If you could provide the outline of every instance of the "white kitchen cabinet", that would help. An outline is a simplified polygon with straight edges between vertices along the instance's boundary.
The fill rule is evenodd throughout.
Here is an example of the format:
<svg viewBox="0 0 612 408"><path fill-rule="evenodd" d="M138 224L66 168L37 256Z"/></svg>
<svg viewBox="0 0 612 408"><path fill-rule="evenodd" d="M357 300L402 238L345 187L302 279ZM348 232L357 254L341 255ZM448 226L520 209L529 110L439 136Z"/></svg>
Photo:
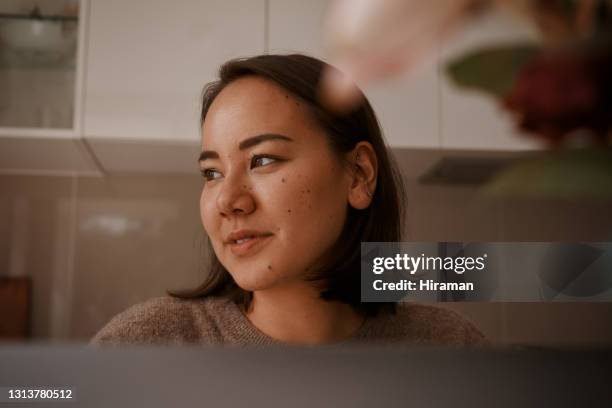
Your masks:
<svg viewBox="0 0 612 408"><path fill-rule="evenodd" d="M0 172L41 171L65 172L134 171L155 172L194 171L199 139L200 94L204 84L214 79L220 64L231 58L270 52L300 52L326 59L323 47L323 24L330 0L303 1L299 0L185 0L175 3L158 0L80 0L78 51L73 74L63 72L40 73L41 81L52 88L74 76L73 89L59 93L74 99L68 104L57 98L51 109L20 110L23 115L38 118L35 126L0 124ZM494 15L471 26L438 52L413 75L368 86L364 89L378 115L389 144L393 147L461 149L518 150L535 148L535 140L518 135L508 114L498 109L495 102L482 95L458 89L448 79L442 70L446 62L478 45L534 37L532 29L502 16ZM30 6L35 0L7 0L0 4L0 13L15 5ZM5 86L0 101L20 87L12 80L10 93ZM49 0L42 4L46 7L76 0ZM4 103L12 108L28 105L20 102L16 104ZM25 82L24 89L36 85L35 81ZM15 79L28 73L11 73ZM50 143L36 143L48 138Z"/></svg>
<svg viewBox="0 0 612 408"><path fill-rule="evenodd" d="M228 59L264 53L264 0L185 0L178 2L159 0L91 0L87 57L87 75L85 87L84 135L97 153L97 144L114 140L145 141L192 145L199 142L200 94L204 85L215 79L219 66ZM103 164L113 160L113 149L101 149L99 158Z"/></svg>
<svg viewBox="0 0 612 408"><path fill-rule="evenodd" d="M99 170L92 156L81 139L82 86L84 74L84 54L86 39L87 0L48 0L40 4L38 17L31 14L38 2L26 0L18 1L5 1L0 4L0 113L0 173L5 174L99 174Z"/></svg>
<svg viewBox="0 0 612 408"><path fill-rule="evenodd" d="M438 76L434 60L430 64L425 64L412 76L399 78L367 86L364 90L380 121L388 143L393 147L440 147L438 99ZM323 30L325 14L330 0L303 1L299 0L269 0L269 52L302 52L325 60Z"/></svg>

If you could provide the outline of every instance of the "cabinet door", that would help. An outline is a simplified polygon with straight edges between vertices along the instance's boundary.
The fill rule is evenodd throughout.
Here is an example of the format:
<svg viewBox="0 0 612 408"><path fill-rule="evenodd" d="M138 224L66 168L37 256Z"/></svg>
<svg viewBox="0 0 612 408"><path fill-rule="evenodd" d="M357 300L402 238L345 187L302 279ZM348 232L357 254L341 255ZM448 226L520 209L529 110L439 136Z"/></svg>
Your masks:
<svg viewBox="0 0 612 408"><path fill-rule="evenodd" d="M71 137L78 136L79 101L82 69L83 40L87 0L47 0L39 5L33 1L2 0L0 4L0 94L0 136L19 137Z"/></svg>
<svg viewBox="0 0 612 408"><path fill-rule="evenodd" d="M438 94L438 77L435 60L424 65L413 75L391 80L365 87L364 91L371 103L382 126L387 141L391 147L439 147ZM314 0L310 1L294 0L269 0L269 52L301 52L326 60L323 45L323 27L326 13L330 0Z"/></svg>
<svg viewBox="0 0 612 408"><path fill-rule="evenodd" d="M0 174L19 174L71 176L75 174L86 175L100 175L99 170L93 157L81 139L81 100L83 80L86 25L86 17L88 13L88 0L48 0L41 2L26 0L1 0L0 11L4 16L0 19ZM42 16L32 18L31 13L36 6Z"/></svg>
<svg viewBox="0 0 612 408"><path fill-rule="evenodd" d="M85 87L84 133L86 138L194 142L199 141L199 120L200 96L203 85L213 80L220 65L228 59L262 53L264 49L264 0L235 0L231 1L189 0L174 2L159 0L92 0L90 7L89 36L87 59L87 77Z"/></svg>
<svg viewBox="0 0 612 408"><path fill-rule="evenodd" d="M471 24L443 47L441 59L441 142L443 148L458 149L526 150L530 150L539 147L534 139L518 133L515 129L515 125L510 114L500 108L498 101L483 93L457 88L444 72L445 66L448 62L483 48L527 41L537 41L537 35L529 25L506 14L498 13L490 14Z"/></svg>

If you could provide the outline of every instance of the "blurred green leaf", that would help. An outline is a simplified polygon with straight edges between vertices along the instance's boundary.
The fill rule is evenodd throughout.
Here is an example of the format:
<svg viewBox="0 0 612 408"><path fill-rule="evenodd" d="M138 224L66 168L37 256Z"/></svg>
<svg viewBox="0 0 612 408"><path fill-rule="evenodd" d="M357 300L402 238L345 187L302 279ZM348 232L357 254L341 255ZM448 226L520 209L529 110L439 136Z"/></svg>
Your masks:
<svg viewBox="0 0 612 408"><path fill-rule="evenodd" d="M447 73L457 86L466 88L480 90L498 97L504 96L511 88L517 75L522 67L542 49L537 45L525 43L502 47L494 47L482 49L450 62L447 67Z"/></svg>
<svg viewBox="0 0 612 408"><path fill-rule="evenodd" d="M580 149L556 151L542 157L536 157L516 164L505 170L492 180L484 189L484 194L497 197L585 198L612 199L612 149L602 148L598 149Z"/></svg>

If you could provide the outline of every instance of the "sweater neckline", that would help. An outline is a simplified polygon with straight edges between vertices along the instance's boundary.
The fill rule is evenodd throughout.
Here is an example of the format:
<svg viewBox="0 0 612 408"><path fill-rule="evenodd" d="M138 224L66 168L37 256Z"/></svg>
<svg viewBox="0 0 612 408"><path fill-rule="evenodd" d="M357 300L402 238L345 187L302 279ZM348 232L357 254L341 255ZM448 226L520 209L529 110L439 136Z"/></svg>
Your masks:
<svg viewBox="0 0 612 408"><path fill-rule="evenodd" d="M228 305L232 315L231 326L234 336L239 342L244 344L267 345L277 345L292 346L296 344L281 341L270 336L263 332L252 323L237 304L230 299L227 299ZM326 345L338 345L351 343L367 337L373 330L377 319L368 316L357 330L349 337L340 341L329 343Z"/></svg>

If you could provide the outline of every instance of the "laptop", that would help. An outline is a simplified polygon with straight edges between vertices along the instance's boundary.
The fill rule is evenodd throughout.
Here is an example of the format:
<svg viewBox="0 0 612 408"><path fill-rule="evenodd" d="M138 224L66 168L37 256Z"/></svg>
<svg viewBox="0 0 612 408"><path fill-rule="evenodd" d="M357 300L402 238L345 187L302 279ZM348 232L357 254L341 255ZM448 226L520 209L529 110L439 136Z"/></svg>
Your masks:
<svg viewBox="0 0 612 408"><path fill-rule="evenodd" d="M424 348L356 346L263 348L157 347L95 348L84 345L1 345L0 350L0 408L33 406L42 407L362 407L612 407L612 350L583 351L507 350L467 350ZM30 389L59 391L37 395L39 399L15 398L18 389L20 396L27 396ZM7 398L12 389L13 398Z"/></svg>

